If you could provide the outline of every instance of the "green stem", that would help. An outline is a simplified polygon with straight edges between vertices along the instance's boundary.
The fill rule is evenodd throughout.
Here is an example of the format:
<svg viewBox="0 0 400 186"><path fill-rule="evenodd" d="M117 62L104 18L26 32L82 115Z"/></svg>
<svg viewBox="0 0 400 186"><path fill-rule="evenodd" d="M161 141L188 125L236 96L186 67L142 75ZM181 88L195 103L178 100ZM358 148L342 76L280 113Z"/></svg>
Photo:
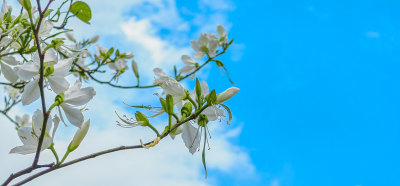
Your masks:
<svg viewBox="0 0 400 186"><path fill-rule="evenodd" d="M68 156L70 152L68 149L64 156L62 160L60 160L62 161L57 164L60 165L65 161Z"/></svg>
<svg viewBox="0 0 400 186"><path fill-rule="evenodd" d="M54 148L54 142L49 148L52 152L56 159L58 165L60 163L58 155Z"/></svg>
<svg viewBox="0 0 400 186"><path fill-rule="evenodd" d="M174 113L172 113L172 115L176 120L177 124L180 120L179 117Z"/></svg>
<svg viewBox="0 0 400 186"><path fill-rule="evenodd" d="M158 131L155 127L150 124L147 125L158 135L156 136L160 136L160 135Z"/></svg>
<svg viewBox="0 0 400 186"><path fill-rule="evenodd" d="M185 98L187 99L192 103L195 108L196 111L198 109L197 105L194 100L189 96L191 95L189 95Z"/></svg>

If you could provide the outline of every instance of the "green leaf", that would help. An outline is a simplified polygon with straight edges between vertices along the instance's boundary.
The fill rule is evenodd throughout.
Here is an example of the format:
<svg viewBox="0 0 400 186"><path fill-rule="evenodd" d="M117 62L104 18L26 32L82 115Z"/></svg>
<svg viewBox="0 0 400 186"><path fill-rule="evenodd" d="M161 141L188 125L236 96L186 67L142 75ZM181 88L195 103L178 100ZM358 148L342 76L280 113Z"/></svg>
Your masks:
<svg viewBox="0 0 400 186"><path fill-rule="evenodd" d="M90 24L89 22L91 19L91 10L89 6L89 5L84 2L80 1L77 1L73 3L70 8L70 12L72 13L82 21L88 24Z"/></svg>

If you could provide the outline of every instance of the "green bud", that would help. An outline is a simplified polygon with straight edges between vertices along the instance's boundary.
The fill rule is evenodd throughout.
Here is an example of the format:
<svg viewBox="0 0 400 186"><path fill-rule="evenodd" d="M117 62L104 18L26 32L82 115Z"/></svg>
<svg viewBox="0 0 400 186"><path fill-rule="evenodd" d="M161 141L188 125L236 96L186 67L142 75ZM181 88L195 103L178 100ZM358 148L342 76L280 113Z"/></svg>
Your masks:
<svg viewBox="0 0 400 186"><path fill-rule="evenodd" d="M196 87L195 88L196 92L196 96L199 97L201 96L201 86L199 81L197 77L196 79Z"/></svg>
<svg viewBox="0 0 400 186"><path fill-rule="evenodd" d="M186 118L188 116L192 113L192 104L190 102L186 102L182 108L181 111L182 118Z"/></svg>
<svg viewBox="0 0 400 186"><path fill-rule="evenodd" d="M54 71L54 66L53 65L47 66L46 64L47 68L46 66L44 72L44 77L49 77Z"/></svg>
<svg viewBox="0 0 400 186"><path fill-rule="evenodd" d="M173 98L172 96L168 94L166 97L166 112L169 114L173 114L173 109L174 103Z"/></svg>
<svg viewBox="0 0 400 186"><path fill-rule="evenodd" d="M160 98L160 102L162 106L162 108L166 113L167 108L166 107L166 100L162 98Z"/></svg>
<svg viewBox="0 0 400 186"><path fill-rule="evenodd" d="M57 95L55 99L55 104L57 105L61 105L64 101L64 95L65 97L64 93L61 93Z"/></svg>
<svg viewBox="0 0 400 186"><path fill-rule="evenodd" d="M205 127L209 121L208 120L207 116L203 114L199 115L198 121L198 125L202 127Z"/></svg>
<svg viewBox="0 0 400 186"><path fill-rule="evenodd" d="M150 123L147 117L147 116L142 113L138 111L135 113L135 117L137 121L142 122L143 122L142 126L148 126Z"/></svg>
<svg viewBox="0 0 400 186"><path fill-rule="evenodd" d="M110 48L107 53L107 56L111 56L113 54L114 50L114 48Z"/></svg>
<svg viewBox="0 0 400 186"><path fill-rule="evenodd" d="M215 61L218 67L223 67L225 65L219 60L217 60Z"/></svg>
<svg viewBox="0 0 400 186"><path fill-rule="evenodd" d="M30 0L18 0L18 1L22 6L24 8L28 11L29 14L31 12L31 8L32 8Z"/></svg>
<svg viewBox="0 0 400 186"><path fill-rule="evenodd" d="M214 90L212 90L207 96L207 102L212 105L214 105L216 103L217 99L216 91Z"/></svg>

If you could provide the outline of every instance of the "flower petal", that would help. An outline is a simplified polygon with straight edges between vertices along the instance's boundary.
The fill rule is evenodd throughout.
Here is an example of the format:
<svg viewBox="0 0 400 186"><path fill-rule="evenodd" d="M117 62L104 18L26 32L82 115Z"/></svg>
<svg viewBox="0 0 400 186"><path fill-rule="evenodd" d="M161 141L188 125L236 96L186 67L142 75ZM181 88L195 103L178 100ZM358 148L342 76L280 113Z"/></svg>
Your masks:
<svg viewBox="0 0 400 186"><path fill-rule="evenodd" d="M72 62L73 62L73 58L69 58L67 59L61 60L57 62L54 66L54 71L52 75L57 76L63 77L67 76L71 68Z"/></svg>
<svg viewBox="0 0 400 186"><path fill-rule="evenodd" d="M37 64L33 62L28 62L20 66L14 68L16 69L17 74L22 80L27 81L33 78L34 76L39 74L39 68L38 64Z"/></svg>
<svg viewBox="0 0 400 186"><path fill-rule="evenodd" d="M84 118L82 113L79 108L75 108L67 104L61 104L61 108L62 107L67 118L70 122L72 124L79 128L80 128L83 122Z"/></svg>
<svg viewBox="0 0 400 186"><path fill-rule="evenodd" d="M21 101L23 105L28 105L37 100L40 96L40 92L38 82L39 81L38 79L34 79L26 85L25 84L23 95L22 93Z"/></svg>
<svg viewBox="0 0 400 186"><path fill-rule="evenodd" d="M58 94L67 90L69 86L69 84L67 80L63 77L59 76L50 76L46 79L50 82L50 86L54 92Z"/></svg>
<svg viewBox="0 0 400 186"><path fill-rule="evenodd" d="M186 147L188 148L190 153L194 154L199 146L200 144L200 135L202 134L198 134L198 128L197 130L194 126L187 122L188 123L183 124L183 127L182 138L184 142Z"/></svg>
<svg viewBox="0 0 400 186"><path fill-rule="evenodd" d="M2 71L5 78L9 81L13 83L17 81L18 79L18 77L15 71L9 66L3 63L0 63L1 65L1 71Z"/></svg>

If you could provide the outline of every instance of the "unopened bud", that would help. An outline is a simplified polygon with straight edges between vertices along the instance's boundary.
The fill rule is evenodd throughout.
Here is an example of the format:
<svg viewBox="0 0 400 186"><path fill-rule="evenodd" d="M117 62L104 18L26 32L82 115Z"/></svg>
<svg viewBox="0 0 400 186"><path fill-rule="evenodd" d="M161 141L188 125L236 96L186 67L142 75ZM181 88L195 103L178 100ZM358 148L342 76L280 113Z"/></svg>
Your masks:
<svg viewBox="0 0 400 186"><path fill-rule="evenodd" d="M235 87L232 87L228 89L221 93L217 95L217 98L216 103L218 104L223 102L229 99L235 95L240 89Z"/></svg>
<svg viewBox="0 0 400 186"><path fill-rule="evenodd" d="M88 120L80 127L75 134L74 138L73 139L69 145L68 147L68 151L71 152L75 150L80 145L87 133L90 125L90 120Z"/></svg>
<svg viewBox="0 0 400 186"><path fill-rule="evenodd" d="M207 116L203 114L202 114L200 115L199 116L198 121L198 125L202 127L205 127L209 121Z"/></svg>
<svg viewBox="0 0 400 186"><path fill-rule="evenodd" d="M138 111L135 113L135 117L138 122L143 122L142 126L147 126L149 124L149 120L148 120L147 116L142 113Z"/></svg>
<svg viewBox="0 0 400 186"><path fill-rule="evenodd" d="M192 104L190 102L186 102L182 108L181 111L182 118L186 118L188 116L192 113Z"/></svg>
<svg viewBox="0 0 400 186"><path fill-rule="evenodd" d="M64 101L64 93L62 93L58 94L55 98L55 105L61 105Z"/></svg>
<svg viewBox="0 0 400 186"><path fill-rule="evenodd" d="M166 112L169 114L173 114L173 109L174 103L173 98L172 96L168 94L166 97Z"/></svg>

